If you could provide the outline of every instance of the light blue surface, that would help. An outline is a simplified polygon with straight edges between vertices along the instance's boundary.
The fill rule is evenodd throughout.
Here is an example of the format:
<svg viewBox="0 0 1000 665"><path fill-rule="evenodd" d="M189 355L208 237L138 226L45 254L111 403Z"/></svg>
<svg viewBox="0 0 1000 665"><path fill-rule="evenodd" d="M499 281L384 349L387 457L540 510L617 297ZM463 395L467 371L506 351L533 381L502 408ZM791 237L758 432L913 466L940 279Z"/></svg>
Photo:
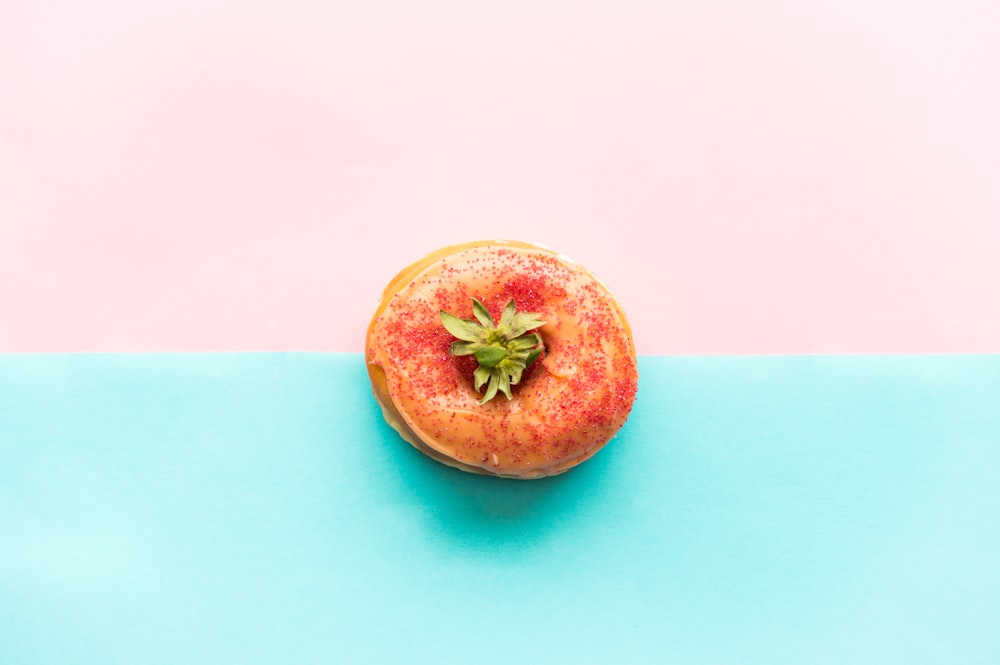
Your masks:
<svg viewBox="0 0 1000 665"><path fill-rule="evenodd" d="M529 483L465 475L424 459L384 425L371 397L360 354L167 355L0 356L0 664L297 663L998 663L1000 648L1000 356L914 357L641 358L640 400L623 433L593 460L560 478Z"/></svg>

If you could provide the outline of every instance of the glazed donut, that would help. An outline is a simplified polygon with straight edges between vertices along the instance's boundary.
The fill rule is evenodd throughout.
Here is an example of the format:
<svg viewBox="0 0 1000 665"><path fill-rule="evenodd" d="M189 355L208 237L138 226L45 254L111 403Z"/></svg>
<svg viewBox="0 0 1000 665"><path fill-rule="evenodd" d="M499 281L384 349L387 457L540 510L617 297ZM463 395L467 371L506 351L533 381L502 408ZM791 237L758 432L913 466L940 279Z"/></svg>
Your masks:
<svg viewBox="0 0 1000 665"><path fill-rule="evenodd" d="M560 474L592 456L621 430L634 404L638 375L632 332L622 309L606 287L581 265L540 245L515 241L480 241L441 248L401 271L387 286L366 333L366 362L373 392L387 422L410 444L434 459L464 471L511 478L530 479Z"/></svg>

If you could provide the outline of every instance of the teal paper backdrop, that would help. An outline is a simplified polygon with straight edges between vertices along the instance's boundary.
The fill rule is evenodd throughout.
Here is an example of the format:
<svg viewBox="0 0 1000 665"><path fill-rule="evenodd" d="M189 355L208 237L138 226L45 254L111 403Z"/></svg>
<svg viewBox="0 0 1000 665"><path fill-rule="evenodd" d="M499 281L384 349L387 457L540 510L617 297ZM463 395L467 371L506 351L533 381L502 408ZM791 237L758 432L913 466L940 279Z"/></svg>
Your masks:
<svg viewBox="0 0 1000 665"><path fill-rule="evenodd" d="M591 461L559 478L528 483L465 475L421 457L384 424L372 398L360 354L0 355L0 662L5 665L341 663L903 663L996 664L1000 650L1000 356L640 358L640 391L634 414L620 436Z"/></svg>

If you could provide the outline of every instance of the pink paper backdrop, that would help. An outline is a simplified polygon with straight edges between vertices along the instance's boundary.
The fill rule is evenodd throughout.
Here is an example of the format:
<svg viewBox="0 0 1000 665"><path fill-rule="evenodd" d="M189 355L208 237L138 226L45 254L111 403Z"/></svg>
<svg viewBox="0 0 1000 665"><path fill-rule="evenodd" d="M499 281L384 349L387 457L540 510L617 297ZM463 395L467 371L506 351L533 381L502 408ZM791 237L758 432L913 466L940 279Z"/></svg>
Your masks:
<svg viewBox="0 0 1000 665"><path fill-rule="evenodd" d="M231 0L108 2L0 0L0 351L261 350L360 350L369 315L385 282L403 265L440 245L490 236L542 241L588 265L618 294L633 321L640 353L999 352L1000 335L1000 4L991 1L907 2L901 0L644 2L238 2Z"/></svg>

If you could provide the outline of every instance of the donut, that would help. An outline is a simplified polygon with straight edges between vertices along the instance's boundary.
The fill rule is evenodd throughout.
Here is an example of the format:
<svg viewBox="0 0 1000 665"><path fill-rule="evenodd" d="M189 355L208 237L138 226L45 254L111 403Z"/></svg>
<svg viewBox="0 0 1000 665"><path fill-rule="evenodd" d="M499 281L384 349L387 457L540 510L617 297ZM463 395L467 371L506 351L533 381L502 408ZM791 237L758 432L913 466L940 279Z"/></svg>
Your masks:
<svg viewBox="0 0 1000 665"><path fill-rule="evenodd" d="M428 255L404 269L387 285L366 332L365 359L373 393L387 423L414 447L437 461L471 473L531 480L560 474L590 458L619 432L629 416L637 393L638 373L632 332L621 306L604 284L578 263L541 245L517 241L490 240L447 246Z"/></svg>

